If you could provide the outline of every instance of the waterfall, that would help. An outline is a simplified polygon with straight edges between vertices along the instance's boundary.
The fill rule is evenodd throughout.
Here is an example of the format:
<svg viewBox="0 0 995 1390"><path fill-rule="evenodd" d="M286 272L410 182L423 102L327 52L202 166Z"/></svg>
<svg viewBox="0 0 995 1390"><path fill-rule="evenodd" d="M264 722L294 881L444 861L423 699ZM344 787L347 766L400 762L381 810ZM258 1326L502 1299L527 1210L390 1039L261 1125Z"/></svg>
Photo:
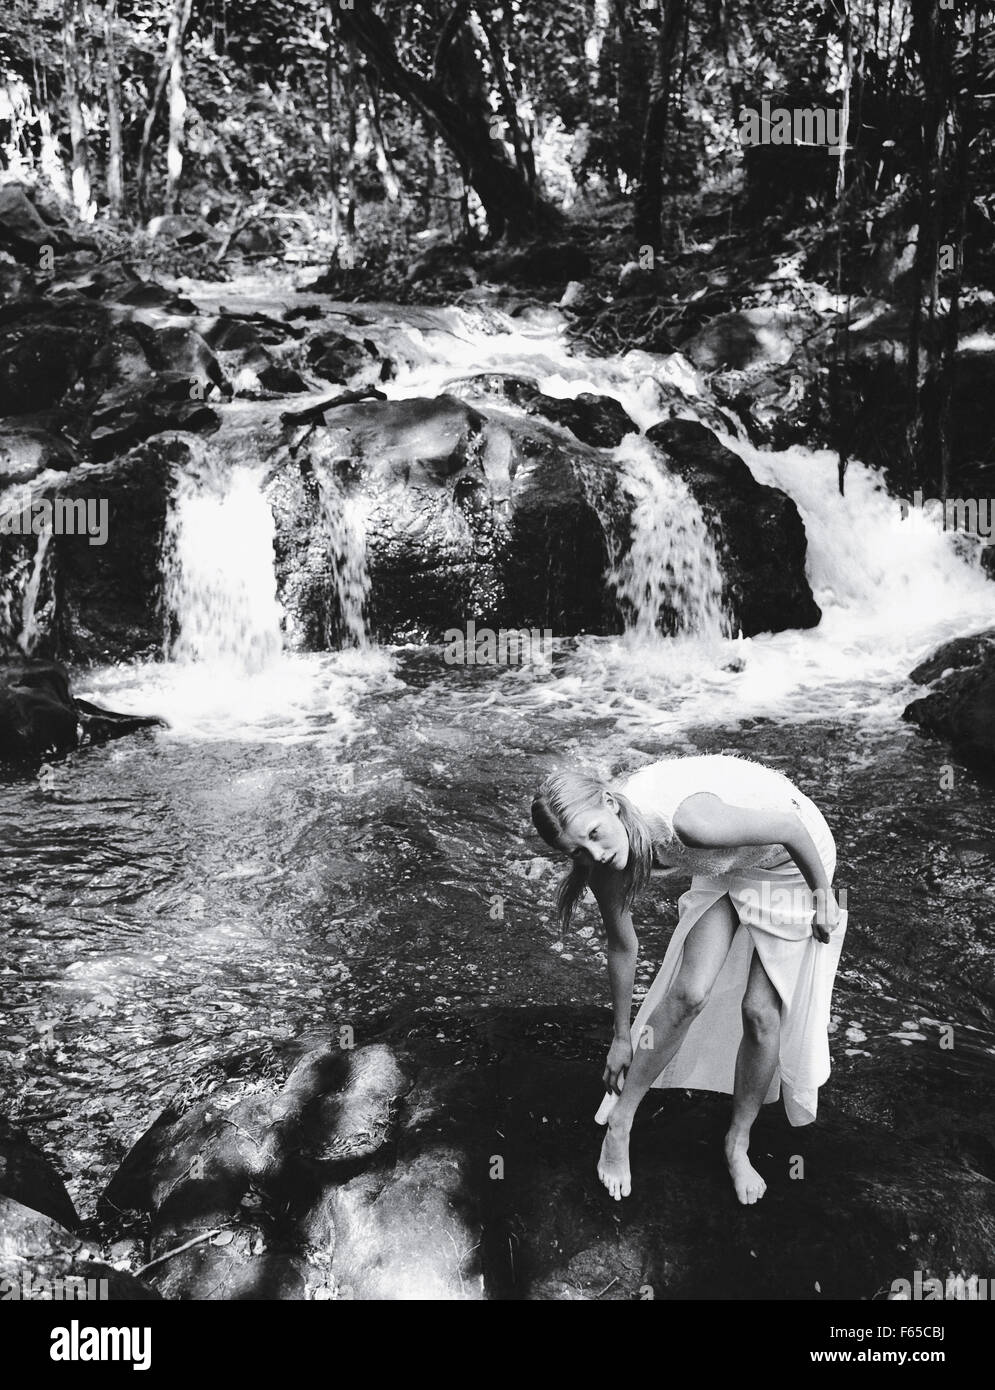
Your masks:
<svg viewBox="0 0 995 1390"><path fill-rule="evenodd" d="M875 468L853 461L847 467L844 496L838 492L836 454L798 447L779 453L761 451L739 440L725 439L725 443L745 460L758 482L779 488L794 499L805 527L807 542L807 573L814 596L823 611L819 639L835 642L849 656L859 651L870 657L890 652L899 669L936 638L995 622L995 585L985 577L979 562L982 541L943 529L941 521L924 510L903 509L900 500L890 495Z"/></svg>
<svg viewBox="0 0 995 1390"><path fill-rule="evenodd" d="M326 631L333 632L338 626L353 647L364 648L370 645L365 615L370 586L366 548L368 506L362 496L345 488L329 468L317 472L322 520L328 543L333 589L326 611Z"/></svg>
<svg viewBox="0 0 995 1390"><path fill-rule="evenodd" d="M206 454L195 465L179 474L164 537L164 601L167 623L167 647L170 658L181 663L209 663L254 674L272 663L282 651L282 609L277 599L273 544L275 529L271 510L262 492L260 471L247 465L226 463Z"/></svg>
<svg viewBox="0 0 995 1390"><path fill-rule="evenodd" d="M52 536L52 530L46 527L38 536L37 544L30 575L24 591L22 603L22 631L20 639L20 646L25 655L31 655L39 634L37 619L37 607L44 569L45 559Z"/></svg>
<svg viewBox="0 0 995 1390"><path fill-rule="evenodd" d="M641 436L629 435L615 452L622 469L620 485L631 501L631 544L620 554L615 554L608 578L626 618L627 629L639 641L657 638L659 621L669 608L676 616L678 634L706 638L732 636L731 623L722 603L723 577L717 551L701 509L682 479L668 472L652 447Z"/></svg>

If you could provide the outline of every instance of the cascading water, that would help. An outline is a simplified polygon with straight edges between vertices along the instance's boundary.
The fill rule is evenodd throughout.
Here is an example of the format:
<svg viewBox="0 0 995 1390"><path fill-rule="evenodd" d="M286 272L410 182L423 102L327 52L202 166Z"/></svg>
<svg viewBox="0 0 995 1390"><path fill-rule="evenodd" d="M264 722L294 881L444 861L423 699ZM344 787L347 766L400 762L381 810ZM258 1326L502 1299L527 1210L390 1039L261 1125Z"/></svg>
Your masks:
<svg viewBox="0 0 995 1390"><path fill-rule="evenodd" d="M581 638L568 664L542 676L549 699L628 702L634 718L671 729L761 716L805 719L839 713L891 721L909 696L905 676L922 654L947 637L993 624L995 589L932 518L917 512L902 520L899 504L888 496L874 470L852 463L840 498L834 456L800 448L770 455L732 437L723 441L743 458L760 482L779 487L796 501L807 531L807 574L824 616L817 628L734 640L721 607L721 562L699 509L679 478L666 474L642 436L632 434L615 453L613 497L595 460L584 483L615 547L609 575L629 626L625 639ZM419 309L371 305L363 331L376 338L398 367L385 392L394 399L439 396L454 379L502 372L533 379L546 394L565 399L588 392L617 399L641 430L673 412L713 424L717 415L703 379L680 354L591 357L571 343L563 315L546 307L512 318L492 305ZM169 525L174 548L167 590L180 628L172 654L178 658L226 656L254 667L278 653L280 620L271 565L272 527L255 479L237 478L237 466L228 483L185 482ZM328 553L330 592L324 630L355 647L337 658L367 661L364 610L370 587L365 559L367 521L361 498L320 455L320 438L312 452ZM248 279L243 290L225 285L224 303L273 312L272 286ZM327 300L328 319L346 330L356 316ZM230 553L231 575L221 583L214 564L221 549ZM237 529L220 546L217 528L222 512ZM617 519L619 490L632 501L623 525ZM241 509L255 517L247 531L232 520ZM259 433L260 419L247 417L247 426ZM191 289L209 305L211 291ZM246 600L258 584L259 603ZM299 662L294 679L306 685Z"/></svg>
<svg viewBox="0 0 995 1390"><path fill-rule="evenodd" d="M22 604L22 630L20 641L22 651L28 656L33 652L39 633L37 614L38 602L44 570L45 559L52 536L51 530L46 528L39 534L31 571L24 593Z"/></svg>
<svg viewBox="0 0 995 1390"><path fill-rule="evenodd" d="M244 464L232 465L205 452L195 466L180 472L167 522L164 544L164 603L168 623L177 630L167 644L171 660L188 663L200 662L253 675L270 665L282 652L281 609L277 599L273 549L274 523L270 507L262 492L260 471Z"/></svg>
<svg viewBox="0 0 995 1390"><path fill-rule="evenodd" d="M630 513L631 543L614 562L608 577L627 620L627 629L638 642L656 639L662 614L672 612L678 634L708 639L729 636L731 625L722 603L723 577L719 557L700 507L681 479L665 470L651 445L640 436L629 435L615 453L622 467L620 485L633 505Z"/></svg>
<svg viewBox="0 0 995 1390"><path fill-rule="evenodd" d="M366 623L366 608L370 586L366 548L368 509L362 496L345 488L330 469L321 469L317 474L322 518L328 544L334 593L330 594L325 627L330 631L338 626L351 645L357 648L365 648L370 644Z"/></svg>
<svg viewBox="0 0 995 1390"><path fill-rule="evenodd" d="M32 504L62 479L60 474L46 469L29 483L19 482L0 492L0 535L11 535L16 557L7 562L0 588L0 631L9 638L15 639L22 652L29 655L35 650L40 632L38 609L52 534L49 525L41 524L36 532L31 514ZM25 527L25 521L30 519L30 530Z"/></svg>

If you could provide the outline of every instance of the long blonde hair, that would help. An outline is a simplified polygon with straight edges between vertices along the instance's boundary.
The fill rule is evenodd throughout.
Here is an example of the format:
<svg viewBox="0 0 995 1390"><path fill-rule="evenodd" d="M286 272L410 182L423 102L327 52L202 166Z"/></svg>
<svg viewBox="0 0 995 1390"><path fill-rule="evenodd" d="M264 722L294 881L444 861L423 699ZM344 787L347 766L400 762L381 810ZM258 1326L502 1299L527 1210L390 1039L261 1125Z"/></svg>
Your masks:
<svg viewBox="0 0 995 1390"><path fill-rule="evenodd" d="M653 836L646 820L629 799L591 775L561 770L546 777L536 791L531 808L532 819L540 836L553 848L559 848L557 841L568 822L579 813L603 810L603 794L608 791L617 803L619 818L629 840L629 856L624 870L623 909L629 910L649 879L653 860ZM556 914L562 930L569 926L576 904L588 886L592 867L575 861L558 886L556 897Z"/></svg>

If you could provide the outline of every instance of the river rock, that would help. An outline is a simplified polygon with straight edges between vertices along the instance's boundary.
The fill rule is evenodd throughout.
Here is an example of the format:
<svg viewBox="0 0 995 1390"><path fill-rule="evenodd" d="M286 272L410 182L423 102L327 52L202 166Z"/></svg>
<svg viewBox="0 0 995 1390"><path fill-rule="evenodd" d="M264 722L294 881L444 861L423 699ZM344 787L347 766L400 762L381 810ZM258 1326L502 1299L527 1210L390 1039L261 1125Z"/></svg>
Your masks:
<svg viewBox="0 0 995 1390"><path fill-rule="evenodd" d="M137 380L105 392L96 402L88 425L88 441L93 455L100 460L108 459L154 435L168 431L211 432L220 427L220 416L203 399L203 384L199 379L184 372L163 372L156 376Z"/></svg>
<svg viewBox="0 0 995 1390"><path fill-rule="evenodd" d="M311 370L324 379L337 384L343 384L364 373L369 374L369 370L378 360L377 348L370 340L359 342L343 334L334 332L323 332L312 337L308 343L306 353L307 363Z"/></svg>
<svg viewBox="0 0 995 1390"><path fill-rule="evenodd" d="M27 1135L9 1124L7 1120L0 1116L0 1197L10 1199L67 1227L76 1227L79 1221L74 1205L51 1160L33 1144Z"/></svg>
<svg viewBox="0 0 995 1390"><path fill-rule="evenodd" d="M462 397L503 400L515 405L529 415L535 415L566 427L582 442L601 448L615 448L628 433L639 433L638 427L615 398L582 392L576 398L555 398L542 393L536 381L520 377L485 373L447 383L447 392Z"/></svg>
<svg viewBox="0 0 995 1390"><path fill-rule="evenodd" d="M69 470L79 462L78 454L71 444L62 436L40 427L17 422L0 423L0 487L15 482L29 481L47 470Z"/></svg>
<svg viewBox="0 0 995 1390"><path fill-rule="evenodd" d="M910 703L903 712L903 719L917 725L924 733L944 740L965 764L986 774L995 773L995 628L944 645L928 660L915 669L911 678L921 684L931 684L932 688L927 695Z"/></svg>
<svg viewBox="0 0 995 1390"><path fill-rule="evenodd" d="M23 657L6 657L0 664L0 764L9 767L33 767L44 757L61 756L86 743L97 742L163 724L158 718L121 715L73 698L65 669L55 662Z"/></svg>
<svg viewBox="0 0 995 1390"><path fill-rule="evenodd" d="M306 647L334 645L342 633L329 563L329 534L321 524L323 502L336 513L350 496L364 521L369 589L369 627L382 641L441 641L445 632L472 618L483 624L550 627L559 635L619 629L621 619L605 580L610 553L605 527L584 476L603 476L596 486L610 491L617 466L597 450L571 442L538 419L492 418L449 395L432 400L376 401L345 405L326 411L326 424L311 431L295 466L276 465L267 488L277 522L277 571L281 600L291 616L293 640Z"/></svg>
<svg viewBox="0 0 995 1390"><path fill-rule="evenodd" d="M61 484L60 495L70 498L95 498L107 502L107 534L105 544L90 545L87 535L53 536L48 549L51 581L61 597L58 620L48 637L54 654L77 661L94 662L151 657L160 653L164 634L160 609L162 546L174 463L189 458L189 447L181 438L169 437L134 448L123 457L73 472ZM189 407L207 409L202 404L188 403Z"/></svg>
<svg viewBox="0 0 995 1390"><path fill-rule="evenodd" d="M804 526L793 499L777 489L759 484L741 458L721 444L710 430L694 421L674 419L652 427L645 436L666 453L667 466L683 478L698 502L718 544L725 578L725 601L745 636L768 631L814 627L822 618L805 574L807 542Z"/></svg>
<svg viewBox="0 0 995 1390"><path fill-rule="evenodd" d="M0 303L9 311L10 307L25 304L37 298L37 285L29 269L19 264L7 252L0 252Z"/></svg>
<svg viewBox="0 0 995 1390"><path fill-rule="evenodd" d="M0 188L0 245L25 262L36 262L43 246L60 247L65 244L65 238L41 217L23 187L17 184L7 184Z"/></svg>
<svg viewBox="0 0 995 1390"><path fill-rule="evenodd" d="M257 1077L251 1084L225 1079L214 1084L206 1098L174 1102L131 1150L101 1198L101 1210L107 1221L119 1220L122 1212L139 1212L149 1218L149 1254L152 1259L202 1235L215 1233L149 1272L149 1278L166 1297L210 1299L303 1298L321 1296L355 1296L336 1281L333 1260L347 1222L341 1211L329 1218L329 1193L369 1166L388 1171L399 1103L411 1083L389 1049L375 1045L353 1050L339 1038L323 1038L287 1067L283 1084ZM354 1241L374 1250L373 1264L390 1253L385 1242L378 1245L367 1233L371 1213L354 1213ZM387 1236L405 1244L404 1230L388 1222Z"/></svg>
<svg viewBox="0 0 995 1390"><path fill-rule="evenodd" d="M79 324L27 320L5 326L0 333L0 415L16 415L41 411L56 405L81 381L101 342L102 334Z"/></svg>
<svg viewBox="0 0 995 1390"><path fill-rule="evenodd" d="M137 1143L106 1191L103 1215L113 1224L135 1210L149 1219L150 1251L176 1248L184 1234L222 1229L226 1244L202 1243L147 1272L159 1291L173 1298L260 1297L262 1288L283 1299L605 1301L755 1298L773 1300L874 1298L896 1278L984 1267L995 1204L990 1177L977 1168L978 1136L966 1166L955 1134L937 1147L936 1126L958 1129L941 1100L918 1115L906 1106L901 1131L880 1120L851 1076L824 1089L817 1126L792 1130L778 1105L763 1107L751 1151L769 1186L761 1209L738 1207L721 1157L729 1097L672 1091L647 1097L633 1135L634 1195L617 1205L600 1189L593 1167L603 1133L593 1122L610 1023L601 1009L561 1007L398 1018L378 1040L342 1051L339 1038L302 1038L264 1068L237 1063L243 1080L222 1080L208 1097L174 1104Z"/></svg>
<svg viewBox="0 0 995 1390"><path fill-rule="evenodd" d="M90 1258L89 1244L55 1220L6 1196L0 1195L0 1298L5 1300L72 1301L73 1307L80 1301L156 1301L160 1296L140 1279Z"/></svg>

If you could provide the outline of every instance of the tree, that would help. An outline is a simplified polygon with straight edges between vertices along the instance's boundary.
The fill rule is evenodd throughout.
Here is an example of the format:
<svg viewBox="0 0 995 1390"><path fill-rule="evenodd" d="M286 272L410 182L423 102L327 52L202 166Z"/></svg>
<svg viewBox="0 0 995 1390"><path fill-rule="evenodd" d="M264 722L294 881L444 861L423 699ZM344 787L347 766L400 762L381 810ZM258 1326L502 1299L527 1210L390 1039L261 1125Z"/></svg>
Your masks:
<svg viewBox="0 0 995 1390"><path fill-rule="evenodd" d="M192 0L176 0L168 36L165 63L168 67L168 93L169 129L167 155L167 176L164 206L167 214L175 210L177 187L182 170L184 123L187 102L183 87L183 65L184 39L192 9Z"/></svg>
<svg viewBox="0 0 995 1390"><path fill-rule="evenodd" d="M458 0L441 32L433 79L424 77L400 59L393 38L368 0L355 0L354 8L338 11L338 25L344 36L353 40L384 84L419 112L450 149L483 205L491 235L516 240L560 224L559 214L531 187L520 163L511 163L495 130L489 109L479 97L459 104L443 88L448 48L472 7L464 0Z"/></svg>
<svg viewBox="0 0 995 1390"><path fill-rule="evenodd" d="M167 152L167 180L166 197L167 211L171 211L174 204L178 180L182 167L182 139L186 102L182 84L184 36L191 17L192 0L173 0L163 59L160 65L143 127L137 167L137 202L140 216L145 217L147 210L147 185L154 128L168 88L169 94L169 144Z"/></svg>
<svg viewBox="0 0 995 1390"><path fill-rule="evenodd" d="M661 0L662 18L658 30L650 95L643 134L640 170L636 195L635 230L641 242L655 246L659 243L663 190L663 163L672 90L672 74L678 43L686 18L686 0Z"/></svg>
<svg viewBox="0 0 995 1390"><path fill-rule="evenodd" d="M120 96L120 79L117 59L114 28L117 15L117 0L106 0L104 12L104 39L107 74L106 91L108 139L107 190L109 208L113 217L120 217L123 210L124 196L122 122Z"/></svg>
<svg viewBox="0 0 995 1390"><path fill-rule="evenodd" d="M73 201L80 219L89 220L92 214L89 157L80 91L81 84L80 59L76 30L80 19L80 0L63 0L63 17L62 38L65 93L72 157L71 185Z"/></svg>

